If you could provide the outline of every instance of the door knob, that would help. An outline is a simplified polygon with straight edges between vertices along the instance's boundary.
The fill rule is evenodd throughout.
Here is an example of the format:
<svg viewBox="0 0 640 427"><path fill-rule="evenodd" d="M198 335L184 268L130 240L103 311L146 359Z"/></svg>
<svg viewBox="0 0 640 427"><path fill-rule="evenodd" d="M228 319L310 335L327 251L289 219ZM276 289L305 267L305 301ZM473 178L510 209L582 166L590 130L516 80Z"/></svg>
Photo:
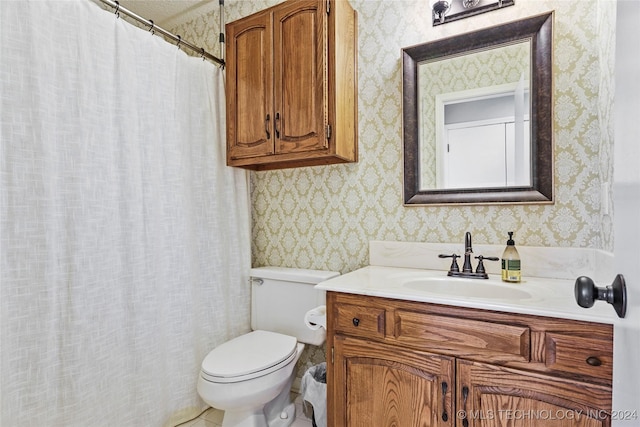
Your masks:
<svg viewBox="0 0 640 427"><path fill-rule="evenodd" d="M620 318L624 318L626 314L627 301L626 286L624 278L621 274L616 276L612 285L605 288L600 288L596 287L592 279L583 275L576 280L574 290L576 302L582 307L589 308L593 306L596 300L600 300L605 301L613 306L616 312Z"/></svg>

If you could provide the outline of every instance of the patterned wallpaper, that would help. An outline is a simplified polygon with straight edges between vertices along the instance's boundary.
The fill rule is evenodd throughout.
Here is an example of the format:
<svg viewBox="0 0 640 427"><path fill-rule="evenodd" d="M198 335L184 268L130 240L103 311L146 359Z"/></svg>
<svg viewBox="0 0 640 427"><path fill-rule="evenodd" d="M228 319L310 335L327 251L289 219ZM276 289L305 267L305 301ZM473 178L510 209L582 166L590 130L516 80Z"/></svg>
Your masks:
<svg viewBox="0 0 640 427"><path fill-rule="evenodd" d="M515 6L433 28L429 23L428 0L349 0L358 13L359 49L359 163L251 173L253 237L253 264L325 269L347 272L368 264L368 241L375 240L442 242L462 242L464 231L472 231L475 242L481 244L502 244L508 231L514 230L517 245L594 248L612 251L613 245L610 204L602 199L603 189L610 191L612 172L612 139L613 55L616 4L611 0L517 0ZM554 33L554 79L555 205L516 205L405 207L402 202L401 48L546 12L555 10ZM176 23L172 31L218 54L218 4ZM245 1L226 0L225 14L227 22L280 2L276 0Z"/></svg>
<svg viewBox="0 0 640 427"><path fill-rule="evenodd" d="M613 251L611 203L602 199L602 189L611 192L613 127L612 119L615 0L516 0L515 6L433 28L429 23L428 0L349 0L358 13L359 125L359 162L354 164L301 168L251 173L253 266L269 265L334 270L344 273L368 264L368 241L375 240L462 243L465 231L472 231L475 244L504 244L507 231L514 231L517 245L592 248ZM547 12L555 9L554 34L554 75L555 205L517 205L404 207L402 200L401 48ZM218 2L207 2L205 6L192 11L165 28L219 56ZM276 0L226 0L225 15L228 22L281 2ZM297 378L301 377L307 368L324 360L325 347L308 346L298 365Z"/></svg>

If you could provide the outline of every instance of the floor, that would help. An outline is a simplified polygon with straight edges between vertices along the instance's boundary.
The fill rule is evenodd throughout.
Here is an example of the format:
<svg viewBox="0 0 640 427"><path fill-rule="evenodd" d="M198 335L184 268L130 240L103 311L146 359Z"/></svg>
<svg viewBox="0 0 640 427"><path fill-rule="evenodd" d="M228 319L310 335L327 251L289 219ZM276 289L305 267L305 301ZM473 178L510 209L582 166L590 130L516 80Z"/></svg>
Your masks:
<svg viewBox="0 0 640 427"><path fill-rule="evenodd" d="M212 408L210 408L197 418L193 420L180 425L179 427L222 427L223 411ZM295 396L296 414L296 419L290 427L312 427L311 419L304 415L302 399L299 395Z"/></svg>

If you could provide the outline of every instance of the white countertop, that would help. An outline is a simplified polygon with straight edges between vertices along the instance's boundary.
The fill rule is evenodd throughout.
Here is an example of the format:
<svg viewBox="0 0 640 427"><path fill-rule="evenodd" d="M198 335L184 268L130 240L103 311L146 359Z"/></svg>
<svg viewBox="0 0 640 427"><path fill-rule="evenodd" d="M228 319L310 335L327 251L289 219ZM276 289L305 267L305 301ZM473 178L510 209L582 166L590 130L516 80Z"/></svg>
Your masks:
<svg viewBox="0 0 640 427"><path fill-rule="evenodd" d="M320 290L398 299L523 314L614 324L619 320L612 306L603 301L596 301L594 306L588 309L580 307L575 301L573 280L525 277L521 283L504 283L498 275L490 274L488 279L464 279L447 276L447 271L397 267L375 266L368 266L320 283L315 288Z"/></svg>

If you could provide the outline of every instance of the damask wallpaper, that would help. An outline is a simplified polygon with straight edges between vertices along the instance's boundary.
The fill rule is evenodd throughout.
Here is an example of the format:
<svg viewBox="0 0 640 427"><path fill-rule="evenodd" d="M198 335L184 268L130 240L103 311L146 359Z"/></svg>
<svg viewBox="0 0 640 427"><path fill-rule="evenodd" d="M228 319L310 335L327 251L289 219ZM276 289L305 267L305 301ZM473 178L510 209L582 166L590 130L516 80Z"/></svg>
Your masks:
<svg viewBox="0 0 640 427"><path fill-rule="evenodd" d="M336 270L344 273L368 264L368 241L373 240L440 242L462 242L465 231L471 231L477 244L502 244L508 231L514 231L517 245L594 248L612 251L613 243L609 194L612 174L612 143L613 51L615 32L615 3L611 0L517 0L515 6L437 27L431 27L427 0L349 0L358 13L359 127L359 163L251 173L253 237L253 264ZM555 205L516 205L405 207L402 202L401 48L546 12L555 10L554 27L554 86L553 90L555 161ZM208 6L174 24L172 31L218 54L218 3ZM265 0L256 1L226 0L225 21L231 21L280 2Z"/></svg>
<svg viewBox="0 0 640 427"><path fill-rule="evenodd" d="M359 127L359 163L250 173L252 212L252 259L254 267L268 265L333 270L345 273L368 264L368 241L375 240L463 243L464 233L471 230L476 244L504 244L508 231L514 231L517 245L590 248L613 251L611 201L605 195L611 192L613 128L612 120L615 31L615 0L517 0L512 7L435 27L430 26L428 0L349 0L358 13ZM555 159L555 205L517 205L405 207L402 200L402 183L401 48L547 12L554 10L554 85L553 92ZM209 2L165 27L219 56L218 2ZM225 20L229 22L275 4L280 0L225 0ZM298 365L297 378L310 366L324 360L325 347L308 346Z"/></svg>

